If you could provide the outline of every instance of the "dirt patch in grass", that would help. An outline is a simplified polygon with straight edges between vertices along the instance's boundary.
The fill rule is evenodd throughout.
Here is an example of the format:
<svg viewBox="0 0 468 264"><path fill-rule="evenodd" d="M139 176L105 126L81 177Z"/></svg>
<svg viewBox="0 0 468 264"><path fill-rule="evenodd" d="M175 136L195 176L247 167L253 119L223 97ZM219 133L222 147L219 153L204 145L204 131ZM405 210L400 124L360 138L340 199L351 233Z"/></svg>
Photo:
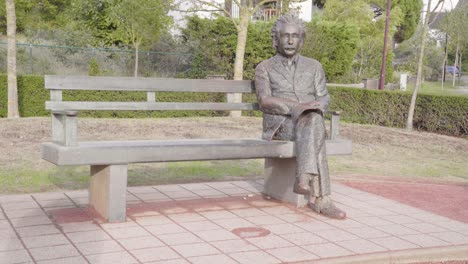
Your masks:
<svg viewBox="0 0 468 264"><path fill-rule="evenodd" d="M353 140L353 155L329 157L331 175L337 179L349 179L366 177L382 179L397 178L464 183L468 183L468 140L464 139L435 134L419 132L410 132L400 129L341 123L341 137ZM84 166L60 168L40 159L40 144L51 139L50 118L22 118L16 120L0 119L0 180L0 192L19 192L44 191L64 188L69 189L84 188L87 184L88 167ZM207 118L130 119L79 119L79 140L177 139L190 138L261 138L261 118L225 118L211 117ZM220 180L244 177L260 177L263 165L261 160L242 160L238 161L221 161L186 164L173 164L167 163L130 165L129 185L147 185L163 183L211 180Z"/></svg>

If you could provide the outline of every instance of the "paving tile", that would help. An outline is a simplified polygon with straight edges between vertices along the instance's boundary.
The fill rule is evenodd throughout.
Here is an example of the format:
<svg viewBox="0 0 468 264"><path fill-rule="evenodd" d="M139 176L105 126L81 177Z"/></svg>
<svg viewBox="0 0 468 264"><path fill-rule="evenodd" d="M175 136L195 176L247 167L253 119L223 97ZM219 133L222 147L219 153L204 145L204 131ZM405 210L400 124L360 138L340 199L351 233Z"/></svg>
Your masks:
<svg viewBox="0 0 468 264"><path fill-rule="evenodd" d="M3 229L10 229L12 228L10 224L7 220L0 220L0 230Z"/></svg>
<svg viewBox="0 0 468 264"><path fill-rule="evenodd" d="M183 191L187 190L185 189L179 185L157 185L159 186L154 186L154 188L162 192L173 192L179 191Z"/></svg>
<svg viewBox="0 0 468 264"><path fill-rule="evenodd" d="M69 191L65 193L66 196L72 198L80 198L89 197L89 191L87 190L78 190L76 191Z"/></svg>
<svg viewBox="0 0 468 264"><path fill-rule="evenodd" d="M96 224L92 222L79 222L75 223L60 223L60 228L64 231L62 232L69 233L76 232L89 231L100 230L100 227Z"/></svg>
<svg viewBox="0 0 468 264"><path fill-rule="evenodd" d="M232 218L230 219L225 219L213 220L213 222L227 229L231 229L230 230L237 228L246 227L251 227L255 225L245 219L239 218Z"/></svg>
<svg viewBox="0 0 468 264"><path fill-rule="evenodd" d="M39 225L43 225L52 224L51 220L46 216L45 215L41 215L39 216L24 217L18 218L10 219L13 226L16 227L34 226Z"/></svg>
<svg viewBox="0 0 468 264"><path fill-rule="evenodd" d="M110 240L105 240L107 241L88 242L75 244L76 247L85 255L89 255L107 253L113 252L124 251L124 250L117 242Z"/></svg>
<svg viewBox="0 0 468 264"><path fill-rule="evenodd" d="M418 234L419 232L415 230L411 229L408 228L401 225L390 225L386 226L380 226L374 227L382 231L390 234L396 236L407 235L414 234Z"/></svg>
<svg viewBox="0 0 468 264"><path fill-rule="evenodd" d="M379 252L382 252L387 250L383 247L378 245L367 240L360 239L358 240L338 241L337 244L353 252L360 254Z"/></svg>
<svg viewBox="0 0 468 264"><path fill-rule="evenodd" d="M132 264L137 263L139 262L128 253L124 251L120 252L106 253L102 254L90 255L86 256L86 257L91 264L107 264L111 263L128 264Z"/></svg>
<svg viewBox="0 0 468 264"><path fill-rule="evenodd" d="M0 220L4 220L5 218L5 216L1 210L0 212Z"/></svg>
<svg viewBox="0 0 468 264"><path fill-rule="evenodd" d="M231 210L242 209L250 208L252 206L240 197L238 198L240 200L236 201L227 201L218 203L218 205L224 208L225 209Z"/></svg>
<svg viewBox="0 0 468 264"><path fill-rule="evenodd" d="M83 257L79 256L77 256L75 257L62 258L51 260L46 260L37 262L37 264L88 264L88 260L87 262Z"/></svg>
<svg viewBox="0 0 468 264"><path fill-rule="evenodd" d="M90 242L106 240L111 240L111 238L108 234L101 230L94 230L92 231L88 231L69 233L67 234L68 238L74 243L79 243Z"/></svg>
<svg viewBox="0 0 468 264"><path fill-rule="evenodd" d="M253 223L257 225L266 225L277 224L286 223L286 221L281 219L274 216L268 215L258 215L260 216L246 217L245 216L245 220L246 220Z"/></svg>
<svg viewBox="0 0 468 264"><path fill-rule="evenodd" d="M259 209L255 208L242 208L240 209L235 209L231 210L231 212L241 217L248 217L263 216L268 215L267 213Z"/></svg>
<svg viewBox="0 0 468 264"><path fill-rule="evenodd" d="M219 241L233 239L237 239L238 237L231 232L228 231L223 229L219 229L215 230L199 231L192 232L196 235L202 239L209 242L214 241Z"/></svg>
<svg viewBox="0 0 468 264"><path fill-rule="evenodd" d="M60 231L53 225L42 225L38 226L22 227L16 228L16 230L21 237L28 237L37 236L60 233Z"/></svg>
<svg viewBox="0 0 468 264"><path fill-rule="evenodd" d="M446 231L448 232L429 233L428 235L435 237L455 245L461 245L468 244L468 232L466 235L451 231Z"/></svg>
<svg viewBox="0 0 468 264"><path fill-rule="evenodd" d="M331 242L342 241L350 240L354 240L360 238L355 235L350 233L343 230L336 229L332 229L330 230L326 230L314 231L313 233Z"/></svg>
<svg viewBox="0 0 468 264"><path fill-rule="evenodd" d="M197 222L192 222L180 223L181 226L188 230L192 232L201 231L213 230L222 229L220 226L213 223L209 221L201 221Z"/></svg>
<svg viewBox="0 0 468 264"><path fill-rule="evenodd" d="M150 186L140 186L136 187L127 187L127 191L129 191L130 193L137 194L148 193L159 192L156 189Z"/></svg>
<svg viewBox="0 0 468 264"><path fill-rule="evenodd" d="M2 264L6 264L23 263L32 261L31 257L30 256L26 250L16 250L14 251L6 251L0 252L0 259Z"/></svg>
<svg viewBox="0 0 468 264"><path fill-rule="evenodd" d="M38 201L41 206L45 208L64 207L75 207L71 200L67 199L63 199L59 200L52 200L42 201Z"/></svg>
<svg viewBox="0 0 468 264"><path fill-rule="evenodd" d="M363 227L359 228L350 228L346 229L346 231L351 233L362 238L367 238L365 239L374 238L387 237L391 236L391 235L375 228L371 227Z"/></svg>
<svg viewBox="0 0 468 264"><path fill-rule="evenodd" d="M178 186L185 189L186 189L190 191L199 190L213 190L213 188L212 188L206 184L202 183L191 183L187 184L182 184Z"/></svg>
<svg viewBox="0 0 468 264"><path fill-rule="evenodd" d="M333 243L324 243L320 244L317 244L302 246L304 248L318 256L322 258L340 257L343 256L353 255L354 253L348 250Z"/></svg>
<svg viewBox="0 0 468 264"><path fill-rule="evenodd" d="M65 195L64 193L54 192L52 193L42 193L32 194L32 195L36 200L40 201L51 200L55 200L68 199Z"/></svg>
<svg viewBox="0 0 468 264"><path fill-rule="evenodd" d="M102 227L102 228L107 230L108 229L120 228L137 227L138 225L137 223L133 221L129 218L127 218L126 222L107 223L103 223L99 225Z"/></svg>
<svg viewBox="0 0 468 264"><path fill-rule="evenodd" d="M244 240L238 239L232 239L234 240L217 241L210 243L214 246L220 250L224 253L231 253L238 252L251 251L258 250L258 248Z"/></svg>
<svg viewBox="0 0 468 264"><path fill-rule="evenodd" d="M184 228L179 225L174 223L169 223L171 224L166 224L147 226L145 227L150 233L157 236L165 234L171 234L187 232Z"/></svg>
<svg viewBox="0 0 468 264"><path fill-rule="evenodd" d="M281 263L281 260L280 260L268 253L263 251L250 251L246 252L242 252L232 253L228 255L237 261L242 264L253 264L251 263L260 264L272 264Z"/></svg>
<svg viewBox="0 0 468 264"><path fill-rule="evenodd" d="M279 248L280 249L267 250L268 253L274 256L284 262L294 262L305 261L309 260L318 259L319 257L304 249L296 246L297 247Z"/></svg>
<svg viewBox="0 0 468 264"><path fill-rule="evenodd" d="M228 195L233 196L241 196L250 194L250 192L242 188L234 186L233 188L226 188L218 189L222 192Z"/></svg>
<svg viewBox="0 0 468 264"><path fill-rule="evenodd" d="M3 209L6 211L14 210L33 209L39 209L40 207L35 201L31 200L32 201L19 202L15 202L2 204Z"/></svg>
<svg viewBox="0 0 468 264"><path fill-rule="evenodd" d="M148 236L150 233L141 227L137 226L138 227L133 227L117 228L107 229L107 231L114 239L118 239L136 237Z"/></svg>
<svg viewBox="0 0 468 264"><path fill-rule="evenodd" d="M78 252L73 246L69 245L61 245L57 246L52 246L48 247L34 248L29 250L34 259L38 261L43 260L62 258L68 257L79 256Z"/></svg>
<svg viewBox="0 0 468 264"><path fill-rule="evenodd" d="M217 197L227 197L228 195L224 193L217 190L211 189L207 189L203 190L192 190L192 192L204 198Z"/></svg>
<svg viewBox="0 0 468 264"><path fill-rule="evenodd" d="M148 264L188 264L190 263L186 260L181 258L177 259L175 259L159 261L152 262L148 262Z"/></svg>
<svg viewBox="0 0 468 264"><path fill-rule="evenodd" d="M20 240L16 238L2 237L0 235L0 251L8 251L24 249L24 248Z"/></svg>
<svg viewBox="0 0 468 264"><path fill-rule="evenodd" d="M436 222L430 222L434 224L450 230L453 231L468 231L468 224L467 224L452 220L448 220L450 221Z"/></svg>
<svg viewBox="0 0 468 264"><path fill-rule="evenodd" d="M39 208L35 208L37 209L29 209L17 210L13 210L5 211L5 212L9 219L24 217L41 216L45 216L45 214L43 210Z"/></svg>
<svg viewBox="0 0 468 264"><path fill-rule="evenodd" d="M186 232L184 233L170 234L158 235L157 238L169 245L177 245L193 243L198 243L203 242L201 239L191 233Z"/></svg>
<svg viewBox="0 0 468 264"><path fill-rule="evenodd" d="M392 225L395 223L388 221L381 217L371 216L368 216L364 217L357 217L353 219L368 226L372 226L373 227L377 226Z"/></svg>
<svg viewBox="0 0 468 264"><path fill-rule="evenodd" d="M270 206L272 207L259 208L263 211L269 214L275 215L280 214L286 214L295 213L295 211L290 208L286 206Z"/></svg>
<svg viewBox="0 0 468 264"><path fill-rule="evenodd" d="M316 231L328 230L332 230L336 229L336 227L320 221L314 221L310 222L298 222L293 224L307 231L315 232Z"/></svg>
<svg viewBox="0 0 468 264"><path fill-rule="evenodd" d="M425 234L418 234L414 235L404 235L400 236L401 238L410 242L418 245L422 247L446 246L450 245L450 243L432 236Z"/></svg>
<svg viewBox="0 0 468 264"><path fill-rule="evenodd" d="M0 196L0 204L4 205L5 204L9 203L24 202L29 201L33 201L32 197L28 194L23 194L25 195L4 195Z"/></svg>
<svg viewBox="0 0 468 264"><path fill-rule="evenodd" d="M354 228L363 227L367 226L357 221L347 218L348 219L340 220L328 219L324 221L326 223L339 228L343 229Z"/></svg>
<svg viewBox="0 0 468 264"><path fill-rule="evenodd" d="M200 212L198 213L208 219L213 220L220 219L233 218L237 218L238 216L234 214L229 211L225 210L221 210L217 211L210 211Z"/></svg>
<svg viewBox="0 0 468 264"><path fill-rule="evenodd" d="M14 230L12 229L0 229L0 238L5 239L13 238L17 238L17 236Z"/></svg>
<svg viewBox="0 0 468 264"><path fill-rule="evenodd" d="M283 224L263 225L262 227L270 231L271 231L271 233L279 235L284 234L300 233L304 232L304 229L297 227L297 226L290 223L283 223Z"/></svg>
<svg viewBox="0 0 468 264"><path fill-rule="evenodd" d="M237 187L237 186L229 182L208 182L205 184L213 188L222 190L228 188L233 188Z"/></svg>
<svg viewBox="0 0 468 264"><path fill-rule="evenodd" d="M209 255L217 254L221 253L220 251L211 245L207 243L195 243L197 244L192 244L178 245L171 247L181 255L187 258L187 257L191 257Z"/></svg>
<svg viewBox="0 0 468 264"><path fill-rule="evenodd" d="M159 225L164 224L172 224L173 222L172 220L165 216L161 215L157 215L153 216L135 217L135 222L143 226Z"/></svg>
<svg viewBox="0 0 468 264"><path fill-rule="evenodd" d="M66 237L62 234L55 234L53 235L44 235L32 237L25 237L24 236L23 241L27 248L33 248L51 246L61 245L65 245L70 244L70 243Z"/></svg>
<svg viewBox="0 0 468 264"><path fill-rule="evenodd" d="M209 256L203 256L193 257L189 258L189 261L194 264L199 264L214 263L233 264L237 264L238 262L233 260L233 259L228 256L224 255L211 255Z"/></svg>
<svg viewBox="0 0 468 264"><path fill-rule="evenodd" d="M276 206L280 205L282 203L280 201L272 199L266 199L262 200L259 200L249 201L249 204L253 206L259 207L263 207Z"/></svg>
<svg viewBox="0 0 468 264"><path fill-rule="evenodd" d="M195 198L195 197L199 198L201 197L189 191L185 191L184 189L184 191L166 192L162 192L170 198L174 199L183 198Z"/></svg>
<svg viewBox="0 0 468 264"><path fill-rule="evenodd" d="M281 237L296 245L302 245L315 244L328 242L328 241L320 237L308 232L305 232L301 233L296 233L280 235L280 237Z"/></svg>
<svg viewBox="0 0 468 264"><path fill-rule="evenodd" d="M119 239L118 242L121 244L128 250L140 249L164 246L164 244L158 239L152 236L144 236L146 237L127 238L123 239Z"/></svg>
<svg viewBox="0 0 468 264"><path fill-rule="evenodd" d="M290 223L303 222L310 222L314 220L311 216L305 214L299 213L279 213L274 215L276 216L276 217Z"/></svg>
<svg viewBox="0 0 468 264"><path fill-rule="evenodd" d="M179 223L190 222L194 222L208 220L205 218L197 213L184 213L180 214L172 214L167 216L172 219L174 221Z"/></svg>
<svg viewBox="0 0 468 264"><path fill-rule="evenodd" d="M149 193L135 194L138 198L144 201L152 201L165 200L169 200L170 198L162 193L158 192L153 192L155 193Z"/></svg>
<svg viewBox="0 0 468 264"><path fill-rule="evenodd" d="M248 241L261 249L269 249L285 247L290 247L295 245L280 236L273 235L269 235L264 237L251 238L245 239Z"/></svg>
<svg viewBox="0 0 468 264"><path fill-rule="evenodd" d="M161 207L160 212L167 215L170 214L175 214L188 213L189 211L188 209L183 207L177 206L172 206L167 208L162 208Z"/></svg>
<svg viewBox="0 0 468 264"><path fill-rule="evenodd" d="M448 231L448 230L439 226L433 225L435 224L425 223L410 223L408 224L404 224L404 226L409 228L412 229L413 229L422 233L430 233L443 232Z"/></svg>
<svg viewBox="0 0 468 264"><path fill-rule="evenodd" d="M384 217L387 220L393 222L397 224L404 224L417 223L421 223L421 220L417 219L404 215L392 215Z"/></svg>
<svg viewBox="0 0 468 264"><path fill-rule="evenodd" d="M415 244L409 242L396 237L386 237L382 238L374 238L369 240L374 243L384 247L390 250L401 250L408 249L419 248L419 246Z"/></svg>
<svg viewBox="0 0 468 264"><path fill-rule="evenodd" d="M220 206L213 204L203 204L201 205L196 205L192 207L192 211L193 210L197 212L215 211L220 210L221 210L225 209Z"/></svg>

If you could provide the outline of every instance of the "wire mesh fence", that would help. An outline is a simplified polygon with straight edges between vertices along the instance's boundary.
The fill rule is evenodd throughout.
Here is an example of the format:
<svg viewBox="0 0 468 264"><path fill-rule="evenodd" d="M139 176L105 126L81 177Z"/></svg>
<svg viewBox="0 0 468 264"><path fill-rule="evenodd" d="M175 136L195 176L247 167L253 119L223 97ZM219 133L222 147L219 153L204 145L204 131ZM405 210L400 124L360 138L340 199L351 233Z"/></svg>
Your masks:
<svg viewBox="0 0 468 264"><path fill-rule="evenodd" d="M43 75L47 74L68 75L93 75L116 76L134 76L135 62L135 51L130 50L99 48L91 48L64 46L43 45L23 43L17 43L17 68L18 74L22 74ZM140 51L138 58L138 76L143 77L174 77L189 70L191 64L192 54L188 53L168 52ZM0 72L7 73L7 44L0 41Z"/></svg>

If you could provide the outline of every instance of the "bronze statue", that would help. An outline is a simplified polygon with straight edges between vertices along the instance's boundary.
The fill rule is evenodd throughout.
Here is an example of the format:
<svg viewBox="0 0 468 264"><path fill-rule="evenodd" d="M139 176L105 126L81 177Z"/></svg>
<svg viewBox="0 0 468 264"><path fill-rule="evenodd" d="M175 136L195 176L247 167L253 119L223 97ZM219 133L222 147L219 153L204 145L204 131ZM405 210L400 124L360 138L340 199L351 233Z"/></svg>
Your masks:
<svg viewBox="0 0 468 264"><path fill-rule="evenodd" d="M326 133L323 115L329 106L330 98L326 85L325 73L319 61L301 56L299 52L303 45L305 37L305 27L303 21L289 13L278 18L271 31L273 46L277 52L275 56L260 63L256 68L255 83L257 96L260 108L263 113L263 138L267 140L283 140L296 141L296 179L293 189L295 193L309 195L309 204L312 209L330 218L341 219L347 218L345 212L337 208L330 198L331 190L325 146Z"/></svg>

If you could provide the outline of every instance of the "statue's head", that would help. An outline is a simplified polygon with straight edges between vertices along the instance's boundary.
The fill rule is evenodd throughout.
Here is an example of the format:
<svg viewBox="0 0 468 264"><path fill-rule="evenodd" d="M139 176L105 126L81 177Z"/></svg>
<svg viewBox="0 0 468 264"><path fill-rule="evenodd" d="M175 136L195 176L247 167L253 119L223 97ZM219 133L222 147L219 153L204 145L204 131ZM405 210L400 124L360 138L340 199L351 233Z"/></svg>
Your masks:
<svg viewBox="0 0 468 264"><path fill-rule="evenodd" d="M273 26L271 31L273 46L277 52L286 57L290 58L297 54L303 46L305 37L305 26L302 20L295 16L291 14L285 14L277 19Z"/></svg>

